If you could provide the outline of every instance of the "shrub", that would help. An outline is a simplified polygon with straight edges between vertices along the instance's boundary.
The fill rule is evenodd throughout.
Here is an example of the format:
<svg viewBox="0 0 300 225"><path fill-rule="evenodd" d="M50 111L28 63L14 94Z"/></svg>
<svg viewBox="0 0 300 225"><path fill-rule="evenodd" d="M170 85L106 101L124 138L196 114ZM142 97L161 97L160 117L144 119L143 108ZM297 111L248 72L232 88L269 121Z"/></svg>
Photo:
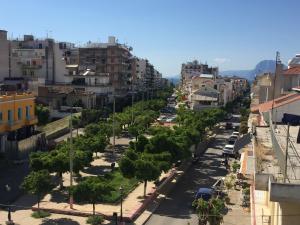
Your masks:
<svg viewBox="0 0 300 225"><path fill-rule="evenodd" d="M243 189L242 193L244 194L242 195L250 195L250 188L249 187L245 187L247 188Z"/></svg>
<svg viewBox="0 0 300 225"><path fill-rule="evenodd" d="M236 161L234 161L232 165L232 170L235 174L239 168L240 170L240 164Z"/></svg>
<svg viewBox="0 0 300 225"><path fill-rule="evenodd" d="M37 219L42 218L49 217L51 214L48 212L41 210L40 211L36 211L31 214L32 217Z"/></svg>
<svg viewBox="0 0 300 225"><path fill-rule="evenodd" d="M103 217L99 215L92 215L94 216L89 216L87 220L87 223L93 225L98 225L103 223L104 221Z"/></svg>

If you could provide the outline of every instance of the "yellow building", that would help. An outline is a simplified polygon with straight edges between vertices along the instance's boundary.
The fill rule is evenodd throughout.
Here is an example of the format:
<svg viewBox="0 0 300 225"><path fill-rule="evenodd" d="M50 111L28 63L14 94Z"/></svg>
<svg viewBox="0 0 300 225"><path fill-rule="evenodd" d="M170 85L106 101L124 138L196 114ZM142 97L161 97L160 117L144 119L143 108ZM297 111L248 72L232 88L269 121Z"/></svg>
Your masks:
<svg viewBox="0 0 300 225"><path fill-rule="evenodd" d="M31 136L34 131L34 126L37 122L37 118L35 115L35 98L32 94L28 93L7 93L0 96L0 151L3 152L5 148L5 144L6 140L17 140L25 138Z"/></svg>

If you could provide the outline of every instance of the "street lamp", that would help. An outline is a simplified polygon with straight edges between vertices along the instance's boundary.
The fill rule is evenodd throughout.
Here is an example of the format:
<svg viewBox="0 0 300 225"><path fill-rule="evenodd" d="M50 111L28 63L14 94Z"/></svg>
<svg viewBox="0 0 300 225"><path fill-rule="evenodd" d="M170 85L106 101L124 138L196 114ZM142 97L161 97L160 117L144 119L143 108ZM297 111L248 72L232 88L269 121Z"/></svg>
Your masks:
<svg viewBox="0 0 300 225"><path fill-rule="evenodd" d="M73 112L73 108L72 106L70 117L70 147L69 154L70 176L70 195L69 204L71 209L73 209L73 196L72 192L73 182L73 157L74 153L73 148L73 134L72 136L73 128Z"/></svg>
<svg viewBox="0 0 300 225"><path fill-rule="evenodd" d="M11 219L11 208L9 200L8 202L8 220L6 224L14 224L12 220ZM8 193L8 198L9 196L9 194L11 190L11 187L7 184L6 183L5 188Z"/></svg>
<svg viewBox="0 0 300 225"><path fill-rule="evenodd" d="M123 203L123 192L124 190L122 186L121 185L119 189L121 198L120 213L120 222L123 222L123 205L122 207Z"/></svg>

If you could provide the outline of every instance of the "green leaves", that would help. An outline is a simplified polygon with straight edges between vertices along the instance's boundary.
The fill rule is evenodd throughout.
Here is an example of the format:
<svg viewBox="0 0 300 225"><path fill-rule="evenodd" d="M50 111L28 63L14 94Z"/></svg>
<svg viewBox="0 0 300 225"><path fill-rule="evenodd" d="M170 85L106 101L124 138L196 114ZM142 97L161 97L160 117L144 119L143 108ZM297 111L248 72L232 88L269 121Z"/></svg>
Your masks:
<svg viewBox="0 0 300 225"><path fill-rule="evenodd" d="M223 220L225 205L224 200L220 198L216 198L212 197L209 201L206 201L201 198L198 199L193 202L193 207L195 207L198 216L199 222L199 224L207 224L208 221L210 224L219 225Z"/></svg>
<svg viewBox="0 0 300 225"><path fill-rule="evenodd" d="M135 175L138 180L143 181L153 181L159 178L161 171L160 171L158 166L153 163L155 162L148 161L141 159L140 159L136 161L136 171Z"/></svg>
<svg viewBox="0 0 300 225"><path fill-rule="evenodd" d="M38 171L32 171L28 176L24 178L24 180L21 186L21 188L27 192L27 193L40 196L49 192L50 192L53 187L53 185L51 181L51 177L48 171L46 170L42 170Z"/></svg>
<svg viewBox="0 0 300 225"><path fill-rule="evenodd" d="M46 107L40 104L38 105L36 105L35 110L35 114L37 115L38 119L38 123L41 125L43 125L47 123L49 119L50 115L50 110Z"/></svg>
<svg viewBox="0 0 300 225"><path fill-rule="evenodd" d="M74 186L72 192L76 200L81 202L85 201L95 203L103 201L105 195L109 195L113 190L111 186L105 183L98 177L87 177L87 178L78 184L79 185Z"/></svg>

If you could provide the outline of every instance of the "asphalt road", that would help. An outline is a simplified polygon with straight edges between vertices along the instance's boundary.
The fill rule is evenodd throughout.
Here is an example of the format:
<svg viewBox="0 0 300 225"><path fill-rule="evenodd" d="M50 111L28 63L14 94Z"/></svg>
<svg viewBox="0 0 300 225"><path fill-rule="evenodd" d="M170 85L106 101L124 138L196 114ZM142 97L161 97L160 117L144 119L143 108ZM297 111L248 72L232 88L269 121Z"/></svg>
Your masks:
<svg viewBox="0 0 300 225"><path fill-rule="evenodd" d="M205 154L201 158L197 165L192 165L188 171L182 177L174 188L156 210L147 222L146 225L187 225L188 223L191 225L198 224L197 216L191 206L193 200L195 195L195 191L200 187L209 187L219 178L226 175L225 167L221 165L222 155L222 148L224 147L226 140L233 131L223 131L222 133L217 135L215 140L207 150Z"/></svg>

